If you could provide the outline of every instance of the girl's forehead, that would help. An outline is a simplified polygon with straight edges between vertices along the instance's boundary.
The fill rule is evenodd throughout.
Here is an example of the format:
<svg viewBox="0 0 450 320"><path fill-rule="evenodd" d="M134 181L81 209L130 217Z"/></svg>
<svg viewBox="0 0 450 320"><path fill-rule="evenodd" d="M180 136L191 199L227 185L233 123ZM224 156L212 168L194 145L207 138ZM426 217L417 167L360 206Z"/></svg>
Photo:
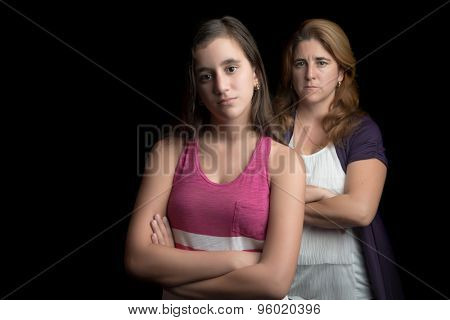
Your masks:
<svg viewBox="0 0 450 320"><path fill-rule="evenodd" d="M235 40L229 37L219 37L210 41L204 45L198 47L194 52L194 59L197 64L215 64L220 63L227 60L241 60L245 58L245 55L239 43Z"/></svg>

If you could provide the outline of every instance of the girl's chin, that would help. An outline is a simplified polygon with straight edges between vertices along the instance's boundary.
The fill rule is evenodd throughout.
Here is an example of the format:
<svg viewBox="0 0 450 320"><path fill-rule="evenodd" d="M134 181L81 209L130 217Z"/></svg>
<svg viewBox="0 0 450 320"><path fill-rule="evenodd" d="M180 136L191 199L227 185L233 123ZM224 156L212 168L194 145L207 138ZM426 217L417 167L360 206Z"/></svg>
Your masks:
<svg viewBox="0 0 450 320"><path fill-rule="evenodd" d="M222 109L220 113L218 114L218 118L223 120L226 121L231 121L235 120L239 118L243 115L244 112L243 111L238 109L239 108L231 108L229 109Z"/></svg>

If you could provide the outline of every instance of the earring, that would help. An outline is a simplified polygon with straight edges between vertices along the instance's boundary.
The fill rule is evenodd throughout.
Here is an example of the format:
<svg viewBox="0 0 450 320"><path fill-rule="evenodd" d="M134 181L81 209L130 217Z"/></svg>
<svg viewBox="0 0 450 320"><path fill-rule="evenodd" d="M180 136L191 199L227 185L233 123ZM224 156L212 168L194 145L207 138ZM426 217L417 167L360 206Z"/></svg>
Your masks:
<svg viewBox="0 0 450 320"><path fill-rule="evenodd" d="M259 81L256 81L256 84L254 88L255 91L259 91L260 90L260 86Z"/></svg>
<svg viewBox="0 0 450 320"><path fill-rule="evenodd" d="M337 89L338 88L341 86L342 82L343 81L338 81L337 85Z"/></svg>

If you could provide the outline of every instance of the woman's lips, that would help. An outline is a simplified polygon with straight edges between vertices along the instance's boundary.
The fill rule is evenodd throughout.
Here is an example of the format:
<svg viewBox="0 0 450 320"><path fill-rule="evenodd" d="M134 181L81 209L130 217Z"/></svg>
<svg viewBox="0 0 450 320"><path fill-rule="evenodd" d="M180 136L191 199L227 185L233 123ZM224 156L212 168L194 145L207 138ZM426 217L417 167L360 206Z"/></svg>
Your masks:
<svg viewBox="0 0 450 320"><path fill-rule="evenodd" d="M316 91L320 88L317 87L311 86L305 86L303 90L305 91L312 92Z"/></svg>

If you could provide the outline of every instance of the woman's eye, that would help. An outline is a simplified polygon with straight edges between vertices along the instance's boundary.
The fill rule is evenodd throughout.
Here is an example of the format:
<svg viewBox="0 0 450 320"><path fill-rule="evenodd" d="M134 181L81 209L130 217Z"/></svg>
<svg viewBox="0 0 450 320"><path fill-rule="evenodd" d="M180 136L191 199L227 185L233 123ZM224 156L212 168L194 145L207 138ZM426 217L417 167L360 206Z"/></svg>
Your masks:
<svg viewBox="0 0 450 320"><path fill-rule="evenodd" d="M235 66L229 66L231 67L227 67L227 72L232 73L234 73L237 69L239 67Z"/></svg>
<svg viewBox="0 0 450 320"><path fill-rule="evenodd" d="M301 67L305 66L305 61L299 60L301 61L296 61L295 66L296 67Z"/></svg>
<svg viewBox="0 0 450 320"><path fill-rule="evenodd" d="M322 61L318 61L319 66L326 66L328 63L326 61L320 60Z"/></svg>

